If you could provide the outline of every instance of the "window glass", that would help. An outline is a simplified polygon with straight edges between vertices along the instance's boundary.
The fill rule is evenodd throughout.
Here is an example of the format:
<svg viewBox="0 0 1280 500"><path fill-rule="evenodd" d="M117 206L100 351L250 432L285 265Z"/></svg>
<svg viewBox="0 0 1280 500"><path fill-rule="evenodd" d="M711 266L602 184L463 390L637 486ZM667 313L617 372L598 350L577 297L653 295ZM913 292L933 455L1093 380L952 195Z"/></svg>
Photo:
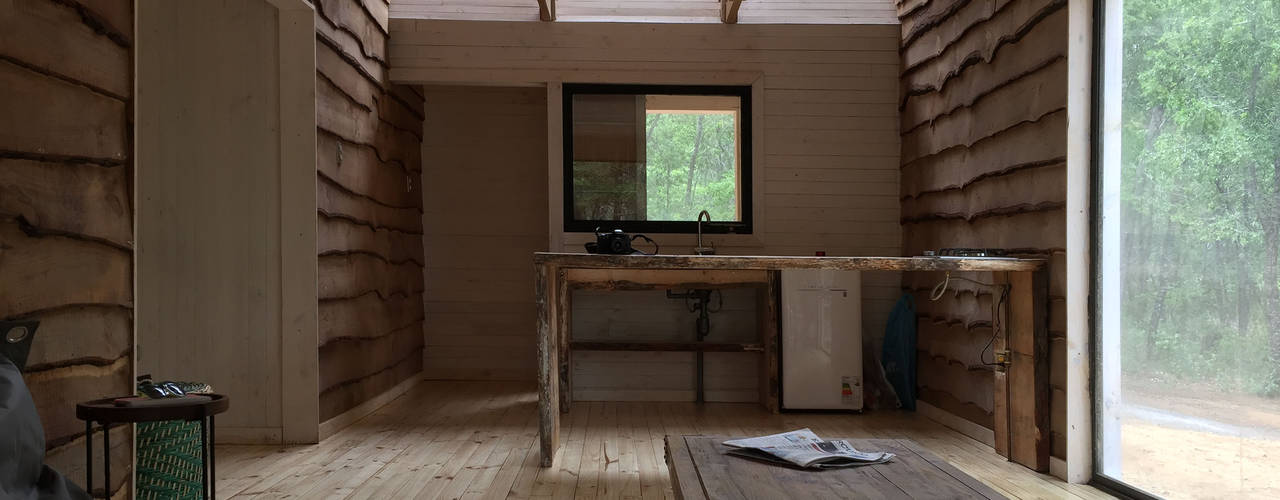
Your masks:
<svg viewBox="0 0 1280 500"><path fill-rule="evenodd" d="M747 128L749 105L743 104L750 88L718 88L698 87L566 85L566 192L566 231L590 231L596 228L659 232L693 232L700 212L706 211L713 223L704 227L704 232L750 232L749 135Z"/></svg>
<svg viewBox="0 0 1280 500"><path fill-rule="evenodd" d="M1126 0L1105 2L1102 32L1100 202L1097 388L1097 473L1151 493L1172 498L1280 498L1280 0Z"/></svg>

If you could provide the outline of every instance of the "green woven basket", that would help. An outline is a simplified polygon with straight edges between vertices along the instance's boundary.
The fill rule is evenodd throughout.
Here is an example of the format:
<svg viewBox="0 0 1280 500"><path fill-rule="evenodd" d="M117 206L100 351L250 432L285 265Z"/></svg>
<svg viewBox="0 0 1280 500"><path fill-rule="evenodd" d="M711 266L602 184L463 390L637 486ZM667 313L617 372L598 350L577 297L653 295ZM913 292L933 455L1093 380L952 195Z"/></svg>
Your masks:
<svg viewBox="0 0 1280 500"><path fill-rule="evenodd" d="M141 500L180 499L202 499L202 477L203 464L201 452L200 421L163 421L137 424L137 457L136 478L137 498ZM189 383L179 383L180 387L189 392L211 392L207 384Z"/></svg>

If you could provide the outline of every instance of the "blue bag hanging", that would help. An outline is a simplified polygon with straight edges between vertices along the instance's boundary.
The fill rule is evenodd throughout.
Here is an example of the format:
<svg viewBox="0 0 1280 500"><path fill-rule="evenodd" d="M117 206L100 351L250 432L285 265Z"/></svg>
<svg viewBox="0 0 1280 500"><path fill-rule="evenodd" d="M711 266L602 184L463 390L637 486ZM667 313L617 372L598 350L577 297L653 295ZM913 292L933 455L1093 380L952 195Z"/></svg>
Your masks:
<svg viewBox="0 0 1280 500"><path fill-rule="evenodd" d="M917 317L914 296L908 293L903 295L895 305L886 326L882 352L882 362L887 380L897 393L901 408L914 411L916 407L917 377Z"/></svg>

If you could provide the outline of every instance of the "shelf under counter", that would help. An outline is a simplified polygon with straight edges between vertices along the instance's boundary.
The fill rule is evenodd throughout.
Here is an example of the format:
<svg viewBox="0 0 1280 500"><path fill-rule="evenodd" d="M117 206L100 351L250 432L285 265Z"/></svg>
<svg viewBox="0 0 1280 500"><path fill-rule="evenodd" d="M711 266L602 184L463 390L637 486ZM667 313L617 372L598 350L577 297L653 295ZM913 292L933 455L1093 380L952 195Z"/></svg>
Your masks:
<svg viewBox="0 0 1280 500"><path fill-rule="evenodd" d="M764 351L764 345L759 343L688 342L639 342L617 341L569 341L570 350L599 351L633 351L666 352L760 352Z"/></svg>

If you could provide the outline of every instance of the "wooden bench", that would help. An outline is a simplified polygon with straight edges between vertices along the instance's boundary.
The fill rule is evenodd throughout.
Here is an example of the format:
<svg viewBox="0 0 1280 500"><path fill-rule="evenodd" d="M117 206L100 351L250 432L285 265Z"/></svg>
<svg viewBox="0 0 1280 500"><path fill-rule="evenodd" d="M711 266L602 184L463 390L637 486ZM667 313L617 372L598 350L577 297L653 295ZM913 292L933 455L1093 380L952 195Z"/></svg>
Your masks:
<svg viewBox="0 0 1280 500"><path fill-rule="evenodd" d="M666 455L673 491L677 499L691 500L714 499L845 498L924 499L1003 499L1007 498L908 439L848 439L858 450L891 452L897 456L888 463L851 468L827 470L800 470L727 455L723 441L733 438L710 436L679 436L667 435L666 440Z"/></svg>

